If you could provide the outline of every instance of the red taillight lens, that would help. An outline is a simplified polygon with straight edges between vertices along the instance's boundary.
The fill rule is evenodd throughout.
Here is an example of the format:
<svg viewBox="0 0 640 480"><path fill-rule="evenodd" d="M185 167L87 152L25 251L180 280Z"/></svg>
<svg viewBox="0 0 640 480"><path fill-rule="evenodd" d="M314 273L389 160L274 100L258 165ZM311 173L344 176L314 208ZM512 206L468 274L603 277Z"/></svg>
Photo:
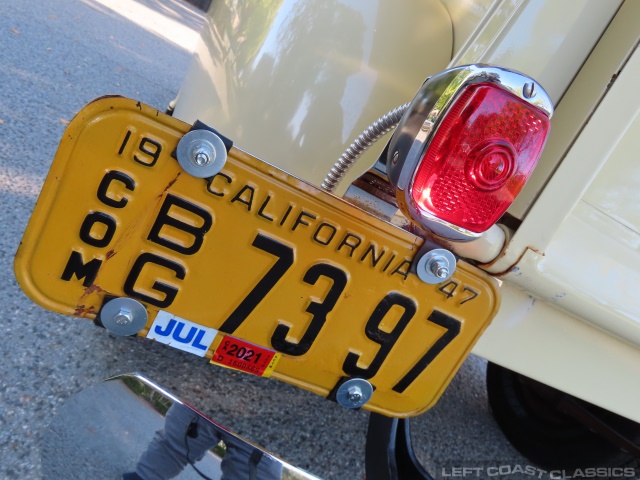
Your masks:
<svg viewBox="0 0 640 480"><path fill-rule="evenodd" d="M435 134L415 174L411 195L415 205L420 209L444 221L475 233L484 232L498 220L511 204L526 182L536 164L547 137L549 126L549 118L545 113L497 86L487 83L480 83L468 87L450 108Z"/></svg>

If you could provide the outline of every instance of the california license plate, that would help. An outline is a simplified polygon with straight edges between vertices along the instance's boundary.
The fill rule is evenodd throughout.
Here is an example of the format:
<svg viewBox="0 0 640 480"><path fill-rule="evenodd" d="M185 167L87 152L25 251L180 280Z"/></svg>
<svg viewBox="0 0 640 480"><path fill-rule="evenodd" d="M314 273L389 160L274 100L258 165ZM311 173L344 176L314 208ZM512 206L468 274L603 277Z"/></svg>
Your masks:
<svg viewBox="0 0 640 480"><path fill-rule="evenodd" d="M171 154L190 126L138 102L118 97L100 99L85 107L68 126L19 249L15 269L20 285L35 302L52 311L94 319L107 297L130 297L142 303L149 313L148 325L138 334L205 357L215 363L260 375L268 375L327 397L347 378L365 378L374 386L374 394L364 408L394 417L419 414L434 404L498 308L499 294L495 280L461 260L452 278L440 285L425 284L410 270L423 239L383 221L234 147L222 171L210 179L196 178L183 171Z"/></svg>

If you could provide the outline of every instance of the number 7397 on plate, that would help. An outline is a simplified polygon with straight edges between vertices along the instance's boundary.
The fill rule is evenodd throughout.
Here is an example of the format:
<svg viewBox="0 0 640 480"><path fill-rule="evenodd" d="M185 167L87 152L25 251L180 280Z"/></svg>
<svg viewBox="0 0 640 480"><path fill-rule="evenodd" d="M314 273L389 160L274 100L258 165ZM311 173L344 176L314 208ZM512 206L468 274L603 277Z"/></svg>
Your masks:
<svg viewBox="0 0 640 480"><path fill-rule="evenodd" d="M434 404L499 307L499 292L495 280L461 260L453 277L440 286L423 283L411 269L423 239L387 223L232 146L223 171L207 179L197 178L184 171L171 154L190 126L138 102L117 96L97 100L83 109L67 127L16 257L15 272L22 289L36 302L51 311L94 319L106 301L123 296L139 301L147 311L148 322L139 334L194 353L226 366L282 380L327 397L348 378L364 378L373 385L374 393L364 408L387 415L403 417L421 413Z"/></svg>

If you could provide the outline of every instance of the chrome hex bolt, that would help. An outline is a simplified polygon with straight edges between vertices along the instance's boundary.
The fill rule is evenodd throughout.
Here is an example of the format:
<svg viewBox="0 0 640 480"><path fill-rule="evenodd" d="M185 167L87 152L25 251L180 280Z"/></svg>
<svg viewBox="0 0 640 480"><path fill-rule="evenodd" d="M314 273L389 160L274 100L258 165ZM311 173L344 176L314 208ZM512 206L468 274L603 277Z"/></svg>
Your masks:
<svg viewBox="0 0 640 480"><path fill-rule="evenodd" d="M373 394L373 387L367 380L359 378L354 378L346 381L336 390L336 399L337 403L346 408L353 409L359 408L366 404L371 398Z"/></svg>
<svg viewBox="0 0 640 480"><path fill-rule="evenodd" d="M449 271L448 266L449 264L446 258L442 257L436 257L431 261L430 268L431 272L439 279L444 279L448 277Z"/></svg>
<svg viewBox="0 0 640 480"><path fill-rule="evenodd" d="M204 166L210 163L211 162L211 158L210 157L205 150L197 150L193 152L194 159L194 163L199 166Z"/></svg>
<svg viewBox="0 0 640 480"><path fill-rule="evenodd" d="M135 335L145 327L148 319L148 315L145 307L139 302L133 299L124 297L113 299L104 304L99 314L99 318L103 326L110 332L116 335L123 336Z"/></svg>
<svg viewBox="0 0 640 480"><path fill-rule="evenodd" d="M183 136L178 143L176 151L176 156L179 163L183 170L194 177L203 178L211 177L220 172L226 163L227 155L227 151L224 143L220 137L211 131L202 129L190 131Z"/></svg>
<svg viewBox="0 0 640 480"><path fill-rule="evenodd" d="M113 318L116 324L124 326L130 324L133 320L133 316L131 310L125 307L121 307L119 313L115 314Z"/></svg>
<svg viewBox="0 0 640 480"><path fill-rule="evenodd" d="M455 270L456 264L456 257L449 251L442 248L436 248L425 253L418 261L416 268L416 273L423 282L430 284L437 284L446 280L452 276Z"/></svg>
<svg viewBox="0 0 640 480"><path fill-rule="evenodd" d="M347 395L348 399L354 404L358 404L361 402L363 394L361 388L358 386L353 386L348 388Z"/></svg>

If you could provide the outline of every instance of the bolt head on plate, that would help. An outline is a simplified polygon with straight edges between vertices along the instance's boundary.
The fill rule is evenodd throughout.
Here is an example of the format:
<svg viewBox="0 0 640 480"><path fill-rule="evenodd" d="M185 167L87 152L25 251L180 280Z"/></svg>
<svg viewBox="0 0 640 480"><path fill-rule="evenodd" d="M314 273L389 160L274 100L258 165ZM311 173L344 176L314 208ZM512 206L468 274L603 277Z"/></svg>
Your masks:
<svg viewBox="0 0 640 480"><path fill-rule="evenodd" d="M133 316L131 310L127 308L122 307L118 313L114 317L114 321L119 325L129 325L133 320Z"/></svg>
<svg viewBox="0 0 640 480"><path fill-rule="evenodd" d="M430 266L431 271L437 278L442 279L447 278L449 270L448 269L448 263L445 258L441 257L433 260Z"/></svg>
<svg viewBox="0 0 640 480"><path fill-rule="evenodd" d="M336 399L337 403L346 408L353 409L359 408L366 404L370 400L373 393L373 387L367 380L359 378L354 378L346 381L339 387L336 393Z"/></svg>
<svg viewBox="0 0 640 480"><path fill-rule="evenodd" d="M218 135L208 130L199 129L201 130L193 130L185 134L178 143L176 154L179 163L184 170L191 175L200 178L208 178L220 172L226 163L227 155L226 147Z"/></svg>
<svg viewBox="0 0 640 480"><path fill-rule="evenodd" d="M100 312L100 320L105 328L110 332L116 335L123 336L135 335L145 327L148 319L148 315L145 307L138 301L128 298L116 298L104 304Z"/></svg>
<svg viewBox="0 0 640 480"><path fill-rule="evenodd" d="M416 266L416 272L419 278L424 282L430 284L436 284L441 283L449 279L454 273L456 265L456 260L454 255L448 250L441 248L436 248L425 253L419 260Z"/></svg>
<svg viewBox="0 0 640 480"><path fill-rule="evenodd" d="M348 399L353 403L358 403L361 401L362 397L362 391L360 387L356 386L353 386L348 389Z"/></svg>
<svg viewBox="0 0 640 480"><path fill-rule="evenodd" d="M211 162L211 158L209 156L206 151L205 151L199 150L201 151L195 151L194 154L194 163L199 166L204 166L210 163Z"/></svg>

